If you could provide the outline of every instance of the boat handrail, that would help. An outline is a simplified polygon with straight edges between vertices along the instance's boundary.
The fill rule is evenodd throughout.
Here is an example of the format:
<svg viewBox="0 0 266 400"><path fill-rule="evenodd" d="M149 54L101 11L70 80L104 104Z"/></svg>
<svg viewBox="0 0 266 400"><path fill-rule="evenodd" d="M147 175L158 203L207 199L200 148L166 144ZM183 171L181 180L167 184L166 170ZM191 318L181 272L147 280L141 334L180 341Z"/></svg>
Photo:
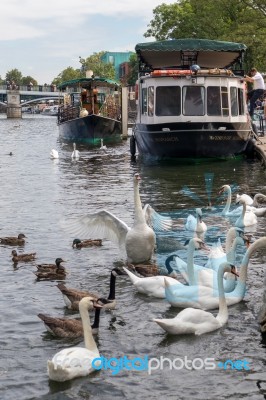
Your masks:
<svg viewBox="0 0 266 400"><path fill-rule="evenodd" d="M225 69L216 68L212 68L210 69L201 69L196 72L196 73L191 70L174 69L156 70L152 71L150 75L154 77L165 76L183 76L194 75L192 76L199 75L217 75L234 76L234 75L233 71Z"/></svg>
<svg viewBox="0 0 266 400"><path fill-rule="evenodd" d="M74 119L78 118L80 113L80 107L78 104L77 106L69 105L63 106L65 105L61 105L58 109L58 122L60 123L68 121Z"/></svg>

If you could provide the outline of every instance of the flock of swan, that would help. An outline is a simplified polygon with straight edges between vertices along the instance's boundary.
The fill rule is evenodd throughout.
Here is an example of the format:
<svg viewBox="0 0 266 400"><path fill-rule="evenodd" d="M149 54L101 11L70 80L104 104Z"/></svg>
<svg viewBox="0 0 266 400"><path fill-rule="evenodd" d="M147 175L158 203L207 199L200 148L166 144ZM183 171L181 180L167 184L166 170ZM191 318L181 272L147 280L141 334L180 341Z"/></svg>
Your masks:
<svg viewBox="0 0 266 400"><path fill-rule="evenodd" d="M150 273L150 276L141 276L129 269L131 264L136 267L140 265L152 271L153 260L156 250L156 235L162 231L172 231L176 227L174 219L159 214L148 204L142 206L139 189L140 175L135 173L133 180L134 194L134 221L132 226L128 226L125 222L107 210L103 210L70 220L62 221L62 227L78 237L99 237L99 239L73 240L73 248L91 245L102 246L102 239L108 239L118 246L126 262L122 269L113 268L110 275L110 292L107 298L89 292L68 288L62 282L57 285L62 294L66 306L70 309L79 311L81 320L49 317L43 314L38 315L49 331L62 337L79 337L83 334L86 347L69 347L58 352L47 363L48 376L52 380L61 382L88 375L96 369L94 359L101 357L93 336L98 330L101 309L114 309L116 305L115 292L115 280L117 275L125 274L136 291L145 295L167 301L171 306L184 309L173 318L154 318L153 322L166 332L174 335L189 334L200 335L220 329L227 323L229 316L228 307L242 301L245 295L249 261L256 251L266 249L266 236L258 239L251 243L251 238L245 231L245 227L257 223L257 219L265 214L262 208L258 208L258 200L266 201L266 196L258 193L253 200L246 195L237 195L238 207L231 211L232 195L230 185L224 185L219 191L227 195L226 205L219 214L220 218L234 217L235 222L226 232L225 250L219 240L211 249L203 240L209 226L203 220L203 213L200 208L196 208L196 216L190 214L184 222L184 231L189 232L190 237L182 247L186 254L186 261L177 254L178 248L166 258L164 267L167 272L162 275ZM194 260L195 252L203 252L208 255L204 266L196 264ZM239 248L243 251L246 247L240 266L236 267L239 256L237 252ZM94 322L91 326L89 311L94 310ZM218 313L214 314L209 311L218 309ZM266 322L266 314L261 320Z"/></svg>
<svg viewBox="0 0 266 400"><path fill-rule="evenodd" d="M224 218L231 215L235 217L235 224L228 229L226 236L225 251L220 241L210 249L204 241L204 235L208 228L203 220L202 209L196 208L196 217L190 215L184 223L184 229L191 232L191 236L187 243L183 246L187 253L186 261L181 259L176 253L168 256L165 262L167 273L163 275L145 276L140 276L130 270L128 264L123 267L135 290L148 296L164 299L173 307L184 308L173 318L164 319L156 318L152 320L166 332L174 335L187 334L201 335L219 329L227 323L229 316L228 306L238 303L245 297L248 267L250 259L255 252L266 248L266 237L259 238L251 244L251 237L244 232L245 227L257 223L257 218L265 214L263 208L256 208L258 199L265 201L266 196L260 194L251 199L246 195L237 195L238 208L231 210L231 189L229 185L224 185L219 192L227 194L227 202L220 216ZM160 215L147 204L143 208L140 200L139 185L140 178L139 174L134 174L134 224L130 227L123 221L107 210L103 210L74 219L62 222L63 227L73 234L83 237L96 235L97 237L109 239L120 247L127 262L136 265L141 264L145 265L147 269L152 266L152 262L156 248L156 234L160 231L173 229L174 221L170 218ZM102 308L107 300L97 298L85 293L77 303L81 317L84 334L85 348L76 347L63 350L55 355L52 360L48 361L48 373L50 378L57 381L64 381L79 376L87 375L93 371L92 364L95 357L99 357L99 353L93 337L93 329L90 325L88 310ZM205 266L194 264L194 251L203 251L208 253ZM239 267L235 267L238 247L246 249ZM218 312L215 316L210 311L218 308Z"/></svg>
<svg viewBox="0 0 266 400"><path fill-rule="evenodd" d="M73 143L73 151L71 154L72 161L73 160L79 160L80 156L80 152L76 147L76 143ZM59 159L59 152L55 149L51 149L50 154L50 158L55 160ZM101 139L100 151L106 152L107 150L107 146L103 144L103 139Z"/></svg>

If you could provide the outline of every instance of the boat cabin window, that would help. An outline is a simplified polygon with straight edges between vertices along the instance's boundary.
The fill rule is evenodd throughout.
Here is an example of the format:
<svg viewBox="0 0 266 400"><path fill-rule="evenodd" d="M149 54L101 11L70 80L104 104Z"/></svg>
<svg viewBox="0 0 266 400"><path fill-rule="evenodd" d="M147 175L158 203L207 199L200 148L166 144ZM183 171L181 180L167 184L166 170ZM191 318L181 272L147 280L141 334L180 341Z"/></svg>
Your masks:
<svg viewBox="0 0 266 400"><path fill-rule="evenodd" d="M235 87L230 87L230 93L231 111L231 115L233 116L237 116L238 114L238 103L237 92L237 88Z"/></svg>
<svg viewBox="0 0 266 400"><path fill-rule="evenodd" d="M245 102L244 93L243 89L238 88L238 103L239 111L239 115L245 115Z"/></svg>
<svg viewBox="0 0 266 400"><path fill-rule="evenodd" d="M148 88L148 116L153 116L154 114L154 88L155 87L151 86L149 87Z"/></svg>
<svg viewBox="0 0 266 400"><path fill-rule="evenodd" d="M228 96L228 92L227 87L221 87L222 103L222 115L224 116L228 116L229 114L229 107Z"/></svg>
<svg viewBox="0 0 266 400"><path fill-rule="evenodd" d="M142 88L142 109L141 107L142 111L142 114L147 115L147 88Z"/></svg>
<svg viewBox="0 0 266 400"><path fill-rule="evenodd" d="M156 89L156 108L155 112L157 116L177 116L181 114L181 90L179 86L158 86Z"/></svg>
<svg viewBox="0 0 266 400"><path fill-rule="evenodd" d="M220 87L218 86L209 86L207 89L207 114L213 116L220 116L221 114L221 98Z"/></svg>
<svg viewBox="0 0 266 400"><path fill-rule="evenodd" d="M205 114L204 107L204 87L196 86L184 86L183 89L183 114L186 115L190 116L197 115L203 115Z"/></svg>

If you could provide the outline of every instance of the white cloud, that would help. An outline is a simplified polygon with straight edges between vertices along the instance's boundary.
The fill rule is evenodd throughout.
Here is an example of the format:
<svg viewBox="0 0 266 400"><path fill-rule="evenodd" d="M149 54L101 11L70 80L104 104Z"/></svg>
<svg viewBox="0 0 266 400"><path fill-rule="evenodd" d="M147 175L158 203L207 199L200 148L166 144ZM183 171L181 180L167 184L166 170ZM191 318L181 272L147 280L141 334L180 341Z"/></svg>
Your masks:
<svg viewBox="0 0 266 400"><path fill-rule="evenodd" d="M93 53L103 50L118 51L134 51L136 43L146 41L142 34L147 30L147 25L153 17L153 9L160 4L173 4L174 0L101 0L97 2L90 0L0 0L0 24L1 28L0 41L0 51L2 55L0 62L0 74L3 78L6 72L13 68L17 68L25 75L31 74L39 80L51 81L55 77L66 67L71 66L78 68L78 56L87 57Z"/></svg>

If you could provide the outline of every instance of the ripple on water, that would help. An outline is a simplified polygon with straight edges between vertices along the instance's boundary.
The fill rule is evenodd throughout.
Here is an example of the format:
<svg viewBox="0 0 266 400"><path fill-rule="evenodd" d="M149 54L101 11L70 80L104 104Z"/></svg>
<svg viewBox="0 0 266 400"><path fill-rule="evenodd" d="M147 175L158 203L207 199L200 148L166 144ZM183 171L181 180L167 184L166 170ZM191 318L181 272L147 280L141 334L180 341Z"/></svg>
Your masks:
<svg viewBox="0 0 266 400"><path fill-rule="evenodd" d="M261 399L264 393L257 385L258 380L266 380L263 376L265 365L265 345L262 341L256 320L262 294L262 279L264 274L265 256L262 252L254 256L248 270L248 290L244 302L230 307L228 324L220 330L199 337L166 335L152 319L156 317L174 317L179 310L173 308L164 300L154 299L138 294L126 276L118 277L116 287L117 309L112 312L102 312L97 344L101 354L107 357L164 357L171 361L175 359L215 358L215 362L246 358L250 363L251 371L225 371L219 368L213 370L197 369L169 369L166 360L164 369L154 369L150 375L145 371L122 371L115 375L109 370L103 370L87 378L64 383L49 382L46 371L46 360L63 348L84 343L76 340L53 339L36 315L41 312L56 316L71 316L76 314L66 309L56 281L36 282L34 263L20 264L15 269L11 260L11 247L0 245L1 276L0 291L2 296L0 334L1 357L0 362L0 400L61 399L109 399L113 397L124 399L133 399L137 398L186 400L190 398L201 400L226 399ZM117 246L105 240L102 247L73 250L71 245L74 237L63 230L60 224L61 220L106 208L125 221L131 227L133 223L133 210L132 177L135 172L141 173L140 193L142 202L151 204L158 212L174 215L182 222L197 206L207 204L208 199L204 174L213 173L212 203L216 206L216 194L220 186L227 183L238 185L239 192L248 186L251 192L260 192L264 185L265 175L258 165L234 160L223 163L210 163L202 165L150 165L139 162L130 163L128 140L108 150L108 154L101 154L98 149L90 150L83 146L78 147L82 155L76 163L71 160L72 145L66 145L58 141L58 130L55 119L29 116L19 121L19 127L14 128L15 122L0 117L2 141L2 156L0 160L1 200L1 236L16 235L20 232L26 233L27 239L25 246L17 249L22 252L37 251L36 263L54 262L57 256L67 260L65 264L68 274L65 280L67 286L108 295L111 269L122 261ZM209 229L205 239L209 245L215 243L219 236L224 244L226 230L232 221L215 218L211 215L207 219ZM265 234L265 217L259 220L253 234L255 239ZM174 235L182 243L191 236L180 227ZM61 158L55 162L48 157L52 148L58 149ZM195 255L197 263L204 264L207 259L205 253L199 253ZM199 197L200 204L185 190L184 186ZM163 266L167 254L162 254L157 258ZM181 251L179 255L186 258L186 253ZM7 156L11 150L14 156ZM240 252L238 262L243 258Z"/></svg>

